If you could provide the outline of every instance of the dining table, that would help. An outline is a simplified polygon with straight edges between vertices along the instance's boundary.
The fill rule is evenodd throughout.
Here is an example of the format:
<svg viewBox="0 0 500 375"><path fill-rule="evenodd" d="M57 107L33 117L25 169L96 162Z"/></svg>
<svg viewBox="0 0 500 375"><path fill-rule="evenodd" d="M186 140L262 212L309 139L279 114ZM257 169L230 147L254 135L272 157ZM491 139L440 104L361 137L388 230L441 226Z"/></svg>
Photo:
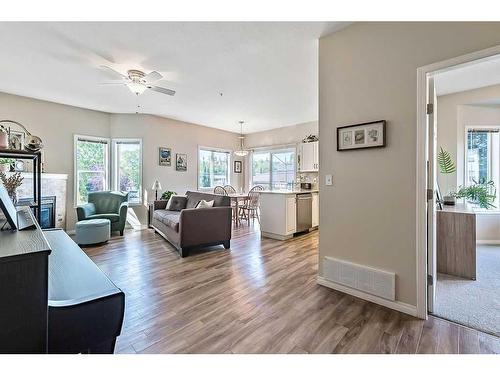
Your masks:
<svg viewBox="0 0 500 375"><path fill-rule="evenodd" d="M228 195L231 200L231 204L234 208L235 212L234 214L235 220L235 225L238 226L242 223L239 216L239 212L240 202L246 202L248 199L248 193L231 193L233 194L228 194ZM234 202L234 207L233 205Z"/></svg>

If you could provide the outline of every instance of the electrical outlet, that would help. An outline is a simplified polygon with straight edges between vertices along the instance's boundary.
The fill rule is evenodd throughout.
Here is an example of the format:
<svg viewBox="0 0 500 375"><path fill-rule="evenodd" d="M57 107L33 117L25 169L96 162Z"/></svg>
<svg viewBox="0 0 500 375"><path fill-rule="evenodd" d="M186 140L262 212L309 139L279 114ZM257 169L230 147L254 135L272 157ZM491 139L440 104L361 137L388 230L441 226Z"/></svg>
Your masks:
<svg viewBox="0 0 500 375"><path fill-rule="evenodd" d="M329 186L333 185L333 178L331 174L327 174L329 175L325 175L325 185Z"/></svg>

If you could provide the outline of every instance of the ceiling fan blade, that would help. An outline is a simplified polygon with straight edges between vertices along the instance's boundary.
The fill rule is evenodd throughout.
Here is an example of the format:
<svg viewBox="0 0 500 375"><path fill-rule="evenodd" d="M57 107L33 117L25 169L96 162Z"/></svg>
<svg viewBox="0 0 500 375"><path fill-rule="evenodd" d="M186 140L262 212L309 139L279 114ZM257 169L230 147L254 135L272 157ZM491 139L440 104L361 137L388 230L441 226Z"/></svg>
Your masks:
<svg viewBox="0 0 500 375"><path fill-rule="evenodd" d="M128 78L128 77L112 68L108 66L102 65L98 66L102 69L114 74L122 78L123 79L127 80Z"/></svg>
<svg viewBox="0 0 500 375"><path fill-rule="evenodd" d="M120 81L112 81L108 82L104 82L98 83L101 85L126 85L127 83L128 82Z"/></svg>
<svg viewBox="0 0 500 375"><path fill-rule="evenodd" d="M162 78L163 78L162 74L156 71L153 71L143 77L144 81L147 83L152 83L161 79Z"/></svg>
<svg viewBox="0 0 500 375"><path fill-rule="evenodd" d="M148 85L147 87L152 90L165 94L172 96L175 95L176 92L173 90L168 89L157 86Z"/></svg>

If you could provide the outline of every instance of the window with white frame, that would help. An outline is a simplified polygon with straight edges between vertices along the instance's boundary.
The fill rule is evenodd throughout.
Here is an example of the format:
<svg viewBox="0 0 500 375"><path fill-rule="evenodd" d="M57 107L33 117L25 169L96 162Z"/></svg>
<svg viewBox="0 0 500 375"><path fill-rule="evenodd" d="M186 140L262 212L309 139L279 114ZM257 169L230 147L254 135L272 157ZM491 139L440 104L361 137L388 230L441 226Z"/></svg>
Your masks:
<svg viewBox="0 0 500 375"><path fill-rule="evenodd" d="M129 193L129 202L133 204L140 204L142 201L142 139L112 139L112 152L113 190Z"/></svg>
<svg viewBox="0 0 500 375"><path fill-rule="evenodd" d="M252 186L259 185L263 186L266 189L290 189L294 187L296 172L296 148L283 148L279 149L256 151L252 153L252 161L251 165L252 171L252 178L251 182Z"/></svg>
<svg viewBox="0 0 500 375"><path fill-rule="evenodd" d="M74 171L75 175L74 179L75 183L75 205L82 204L87 202L88 194L90 192L107 190L109 186L109 139L96 137L75 135L74 140L74 162L75 166Z"/></svg>
<svg viewBox="0 0 500 375"><path fill-rule="evenodd" d="M198 189L208 189L213 188L216 186L230 185L230 151L220 150L200 147L198 151Z"/></svg>
<svg viewBox="0 0 500 375"><path fill-rule="evenodd" d="M478 127L472 126L466 128L466 139L465 146L466 150L465 161L465 174L464 172L465 184L468 186L477 183L489 181L493 181L497 190L497 197L496 201L498 202L500 165L500 127Z"/></svg>

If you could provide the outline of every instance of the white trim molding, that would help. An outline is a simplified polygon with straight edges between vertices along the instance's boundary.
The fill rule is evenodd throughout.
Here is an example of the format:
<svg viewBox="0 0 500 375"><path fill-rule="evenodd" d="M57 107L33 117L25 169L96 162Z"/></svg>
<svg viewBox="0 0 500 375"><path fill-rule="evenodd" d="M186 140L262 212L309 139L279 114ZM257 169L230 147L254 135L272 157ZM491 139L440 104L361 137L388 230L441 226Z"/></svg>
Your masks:
<svg viewBox="0 0 500 375"><path fill-rule="evenodd" d="M336 283L321 276L317 276L317 282L318 284L359 298L403 313L420 318L417 313L417 308L416 306L399 301L392 301L361 291Z"/></svg>
<svg viewBox="0 0 500 375"><path fill-rule="evenodd" d="M416 167L416 258L417 262L416 267L417 299L416 309L418 317L426 319L428 310L427 303L427 229L426 206L426 174L427 132L426 125L427 117L426 111L427 99L427 76L433 74L450 70L459 66L466 66L475 62L481 59L489 59L500 54L500 45L472 53L417 68L417 112Z"/></svg>
<svg viewBox="0 0 500 375"><path fill-rule="evenodd" d="M500 240L476 240L476 245L500 245Z"/></svg>

